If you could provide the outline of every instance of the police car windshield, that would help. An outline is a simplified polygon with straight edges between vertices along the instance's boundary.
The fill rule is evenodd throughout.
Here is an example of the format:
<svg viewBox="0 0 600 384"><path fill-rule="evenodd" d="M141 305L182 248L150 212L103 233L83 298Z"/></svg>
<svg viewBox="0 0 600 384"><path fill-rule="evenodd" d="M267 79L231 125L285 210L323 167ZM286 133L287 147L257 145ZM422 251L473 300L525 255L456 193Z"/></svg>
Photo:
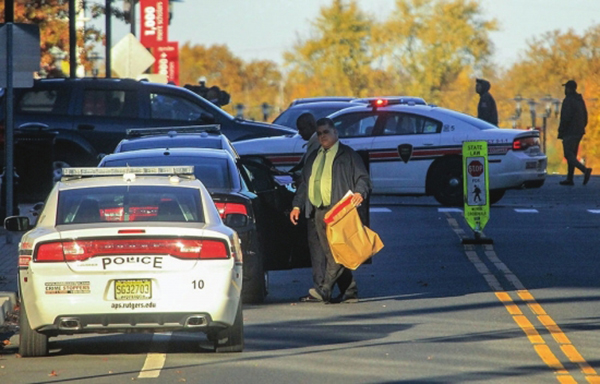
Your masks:
<svg viewBox="0 0 600 384"><path fill-rule="evenodd" d="M160 157L135 157L119 159L108 159L103 164L104 167L118 167L129 166L133 167L140 166L161 166L194 165L194 176L201 181L207 189L233 189L233 183L229 169L229 163L226 159L222 158L186 156L162 156Z"/></svg>
<svg viewBox="0 0 600 384"><path fill-rule="evenodd" d="M56 225L108 222L129 222L158 221L181 222L204 222L204 216L200 195L196 189L190 188L159 186L111 186L69 190L64 190L59 193Z"/></svg>
<svg viewBox="0 0 600 384"><path fill-rule="evenodd" d="M444 110L447 114L457 119L467 123L481 130L497 129L498 127L489 123L485 121L466 114L455 111L449 110Z"/></svg>

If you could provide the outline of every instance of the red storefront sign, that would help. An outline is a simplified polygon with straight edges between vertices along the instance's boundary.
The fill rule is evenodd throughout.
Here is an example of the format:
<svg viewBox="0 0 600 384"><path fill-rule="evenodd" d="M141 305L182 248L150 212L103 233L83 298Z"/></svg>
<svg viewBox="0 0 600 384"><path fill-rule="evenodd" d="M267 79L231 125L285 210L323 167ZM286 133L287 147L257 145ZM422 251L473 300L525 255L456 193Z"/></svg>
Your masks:
<svg viewBox="0 0 600 384"><path fill-rule="evenodd" d="M168 42L153 47L152 51L156 60L154 64L154 73L166 75L168 82L173 82L177 85L179 85L179 57L178 42Z"/></svg>
<svg viewBox="0 0 600 384"><path fill-rule="evenodd" d="M168 23L169 19L168 0L140 0L140 9L141 13L140 17L141 21L140 34L140 41L145 47L150 48L167 43L168 41Z"/></svg>

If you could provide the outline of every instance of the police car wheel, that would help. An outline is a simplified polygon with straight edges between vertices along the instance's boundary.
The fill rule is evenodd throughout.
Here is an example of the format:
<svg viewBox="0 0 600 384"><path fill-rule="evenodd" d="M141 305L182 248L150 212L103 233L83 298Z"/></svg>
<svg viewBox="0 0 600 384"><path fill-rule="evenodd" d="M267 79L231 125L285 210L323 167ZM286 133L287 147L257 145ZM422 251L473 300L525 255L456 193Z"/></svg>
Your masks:
<svg viewBox="0 0 600 384"><path fill-rule="evenodd" d="M434 184L433 193L434 198L441 204L445 206L461 206L463 203L463 189L462 166L461 160L457 158L453 158L439 163L435 166L431 175Z"/></svg>
<svg viewBox="0 0 600 384"><path fill-rule="evenodd" d="M34 330L30 327L29 320L23 303L21 303L20 310L20 333L19 354L23 357L31 357L46 356L48 353L48 336L40 333Z"/></svg>
<svg viewBox="0 0 600 384"><path fill-rule="evenodd" d="M243 319L242 304L240 300L237 311L235 321L233 325L221 331L217 332L214 338L214 344L215 352L219 353L242 352L244 347Z"/></svg>

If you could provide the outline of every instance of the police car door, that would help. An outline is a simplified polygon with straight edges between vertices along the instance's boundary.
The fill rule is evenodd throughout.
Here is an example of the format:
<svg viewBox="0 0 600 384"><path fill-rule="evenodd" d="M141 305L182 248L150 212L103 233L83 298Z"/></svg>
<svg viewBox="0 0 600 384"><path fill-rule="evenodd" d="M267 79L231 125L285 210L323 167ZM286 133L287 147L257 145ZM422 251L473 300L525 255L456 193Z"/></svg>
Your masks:
<svg viewBox="0 0 600 384"><path fill-rule="evenodd" d="M440 144L441 123L428 117L412 113L398 112L382 112L375 131L370 156L371 177L374 185L374 193L424 193L428 168L433 161Z"/></svg>

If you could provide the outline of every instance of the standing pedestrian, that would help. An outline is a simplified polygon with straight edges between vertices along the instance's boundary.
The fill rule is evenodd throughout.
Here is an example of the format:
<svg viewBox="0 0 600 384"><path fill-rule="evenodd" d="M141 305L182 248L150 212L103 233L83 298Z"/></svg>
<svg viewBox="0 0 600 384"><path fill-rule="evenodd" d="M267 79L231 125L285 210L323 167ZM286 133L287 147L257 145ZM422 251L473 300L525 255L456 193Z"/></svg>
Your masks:
<svg viewBox="0 0 600 384"><path fill-rule="evenodd" d="M306 149L300 161L293 167L288 171L293 173L301 170L305 163L307 156L319 149L320 145L318 138L316 135L316 121L313 115L309 112L305 112L298 117L296 121L296 126L301 137L307 142L303 145Z"/></svg>
<svg viewBox="0 0 600 384"><path fill-rule="evenodd" d="M315 247L320 246L326 257L326 267L323 283L308 290L310 295L326 303L334 301L349 303L358 301L358 292L357 285L350 270L342 265L336 263L330 249L326 234L325 215L330 208L340 201L349 190L353 192L352 203L356 206L360 206L363 200L367 198L372 188L372 184L367 170L361 157L350 147L339 142L338 133L332 120L328 118L320 118L316 124L320 148L308 156L302 172L302 181L298 187L293 203L293 209L290 214L290 219L293 224L297 224L301 211L304 211L305 217L313 222L316 230L316 236L309 237L309 242L313 242ZM332 289L337 282L341 294L332 301Z"/></svg>
<svg viewBox="0 0 600 384"><path fill-rule="evenodd" d="M480 99L478 105L478 118L497 126L498 124L498 116L497 109L495 101L493 97L489 92L491 85L487 80L481 79L476 79L476 92L480 95Z"/></svg>
<svg viewBox="0 0 600 384"><path fill-rule="evenodd" d="M560 185L573 186L574 169L577 168L584 174L583 185L587 184L592 173L592 168L587 168L578 160L577 156L580 142L584 136L588 118L587 110L582 95L576 92L577 84L574 80L570 80L563 84L565 88L565 97L562 103L558 133L558 138L563 140L563 147L564 157L567 161L568 165L568 169L567 178L559 183Z"/></svg>

